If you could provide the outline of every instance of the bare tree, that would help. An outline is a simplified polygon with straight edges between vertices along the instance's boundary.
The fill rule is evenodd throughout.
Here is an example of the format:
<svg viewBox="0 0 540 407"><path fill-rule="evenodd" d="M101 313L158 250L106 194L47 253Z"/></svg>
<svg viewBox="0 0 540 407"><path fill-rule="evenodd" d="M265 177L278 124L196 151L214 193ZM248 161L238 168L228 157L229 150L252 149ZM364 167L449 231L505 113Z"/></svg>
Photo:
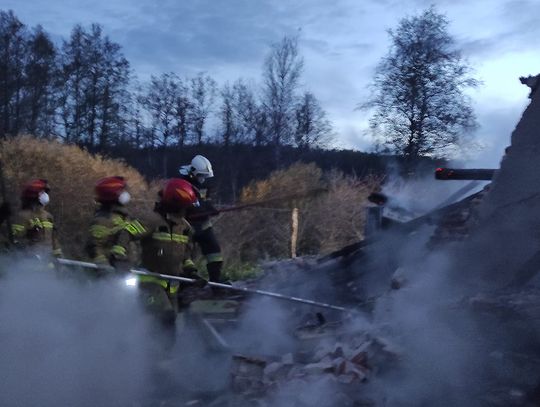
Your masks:
<svg viewBox="0 0 540 407"><path fill-rule="evenodd" d="M122 54L120 45L109 40L106 36L102 43L102 67L101 65L102 76L99 90L100 96L99 101L98 120L99 126L98 146L103 149L124 139L127 126L128 114L129 114L128 107L130 96L128 88L130 80L129 64Z"/></svg>
<svg viewBox="0 0 540 407"><path fill-rule="evenodd" d="M213 106L217 92L217 84L211 77L201 72L196 77L191 79L190 84L192 107L190 111L190 121L196 142L198 145L202 144L204 135L204 127Z"/></svg>
<svg viewBox="0 0 540 407"><path fill-rule="evenodd" d="M123 140L123 144L141 148L148 146L149 138L147 134L148 129L147 125L148 121L146 117L147 113L144 106L144 100L145 96L143 88L136 77L134 79L129 94L130 98L127 107L129 112L127 116L129 118L127 123L128 129L127 133Z"/></svg>
<svg viewBox="0 0 540 407"><path fill-rule="evenodd" d="M273 143L276 145L286 144L292 141L291 124L291 119L294 111L295 97L303 67L303 59L299 56L298 49L298 41L296 37L286 37L279 43L273 45L271 52L265 61L264 74L265 87L264 94L264 103L269 119Z"/></svg>
<svg viewBox="0 0 540 407"><path fill-rule="evenodd" d="M298 51L298 39L294 37L284 37L281 42L273 45L270 53L265 62L263 74L264 80L263 104L268 125L268 129L271 140L276 149L276 162L279 162L279 156L280 146L292 143L293 139L293 122L296 93L299 85L299 81L303 68L303 60Z"/></svg>
<svg viewBox="0 0 540 407"><path fill-rule="evenodd" d="M254 144L257 146L268 144L269 140L268 133L269 135L269 119L266 111L263 107L258 107L255 111L253 116L254 120Z"/></svg>
<svg viewBox="0 0 540 407"><path fill-rule="evenodd" d="M180 78L177 83L177 92L175 101L176 121L176 132L178 136L178 145L181 147L188 142L190 127L189 118L190 120L190 113L193 107L193 104L189 97L189 91L188 87Z"/></svg>
<svg viewBox="0 0 540 407"><path fill-rule="evenodd" d="M21 127L21 119L22 99L24 80L24 71L26 52L27 38L28 34L26 28L13 13L12 11L6 12L0 10L0 124L0 137L18 134Z"/></svg>
<svg viewBox="0 0 540 407"><path fill-rule="evenodd" d="M56 131L55 127L55 115L58 86L57 77L58 77L57 50L55 46L49 37L43 30L41 26L37 26L31 35L28 42L28 52L27 63L25 67L26 84L25 87L25 103L27 111L25 122L25 131L36 136L49 137L54 135Z"/></svg>
<svg viewBox="0 0 540 407"><path fill-rule="evenodd" d="M54 84L56 80L56 51L55 46L40 26L31 31L19 21L13 13L0 11L0 53L2 57L0 61L0 136L15 135L24 132L40 136L53 134L54 125Z"/></svg>
<svg viewBox="0 0 540 407"><path fill-rule="evenodd" d="M249 144L254 143L259 145L264 143L262 139L266 133L262 128L260 134L260 139L257 138L259 126L259 120L261 113L261 106L257 104L252 88L241 79L238 79L233 85L232 91L233 97L233 107L238 125L238 142Z"/></svg>
<svg viewBox="0 0 540 407"><path fill-rule="evenodd" d="M61 105L60 112L64 126L63 133L66 141L72 141L91 146L96 146L102 149L122 138L122 133L125 129L127 120L125 107L129 104L129 97L127 88L129 83L129 64L121 52L121 47L104 35L101 26L93 24L88 32L80 26L76 26L71 34L70 40L64 43L62 50L62 94L60 98Z"/></svg>
<svg viewBox="0 0 540 407"><path fill-rule="evenodd" d="M59 112L62 122L63 131L61 135L66 142L80 142L84 126L85 108L85 82L88 75L88 65L86 62L84 50L84 40L85 32L81 26L77 25L72 30L69 41L64 41L62 48L61 60L62 72L59 80L63 84L59 100L60 106Z"/></svg>
<svg viewBox="0 0 540 407"><path fill-rule="evenodd" d="M295 125L295 142L297 146L304 149L308 149L314 147L322 147L327 145L332 139L332 126L330 122L326 117L326 113L321 107L315 96L310 92L305 92L303 96L297 104L295 115L296 120Z"/></svg>
<svg viewBox="0 0 540 407"><path fill-rule="evenodd" d="M165 147L184 142L185 136L185 130L183 130L185 117L181 116L183 113L178 111L179 107L183 109L184 102L181 102L185 96L185 89L181 80L175 73L165 73L158 77L152 76L151 81L146 87L146 91L142 99L142 103L146 111L150 114L151 120L151 129L145 133L151 138L150 143L153 147ZM166 149L164 149L161 157L164 178L168 176L168 154Z"/></svg>
<svg viewBox="0 0 540 407"><path fill-rule="evenodd" d="M171 145L178 141L177 127L176 122L176 104L178 95L179 79L174 73L165 73L158 77L152 75L150 83L146 86L146 93L144 97L144 106L151 115L154 138L152 145L156 146L166 146Z"/></svg>
<svg viewBox="0 0 540 407"><path fill-rule="evenodd" d="M476 120L468 98L463 92L464 88L477 86L479 82L469 77L470 69L462 59L453 39L448 32L448 22L445 16L436 12L435 8L431 7L417 16L402 19L395 31L390 30L391 45L387 56L383 58L377 67L373 84L373 93L369 101L359 108L373 108L374 112L370 120L370 126L376 136L392 151L404 157L410 171L418 158L422 156L446 156L458 145L463 136L476 127Z"/></svg>
<svg viewBox="0 0 540 407"><path fill-rule="evenodd" d="M221 124L220 133L219 131L220 138L225 146L229 146L230 144L235 142L238 134L238 126L237 117L235 116L234 101L234 96L233 91L229 83L226 83L222 88L220 92L222 102L219 111L219 116Z"/></svg>

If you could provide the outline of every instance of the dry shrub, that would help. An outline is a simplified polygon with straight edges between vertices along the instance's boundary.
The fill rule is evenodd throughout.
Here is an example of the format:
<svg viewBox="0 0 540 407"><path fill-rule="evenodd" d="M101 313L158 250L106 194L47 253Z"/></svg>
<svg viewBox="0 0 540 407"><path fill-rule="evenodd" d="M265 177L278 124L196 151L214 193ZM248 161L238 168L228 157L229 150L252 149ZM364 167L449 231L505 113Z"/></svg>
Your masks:
<svg viewBox="0 0 540 407"><path fill-rule="evenodd" d="M322 170L313 163L306 164L302 163L296 163L285 169L272 172L269 177L265 180L254 182L243 189L241 193L241 201L245 203L250 202L257 202L281 197L285 197L295 195L300 196L304 196L316 190L325 187L321 184ZM287 201L276 205L282 207L290 207L291 201Z"/></svg>
<svg viewBox="0 0 540 407"><path fill-rule="evenodd" d="M324 184L327 189L327 193L318 195L316 199L310 201L304 211L300 213L299 248L299 253L328 253L360 240L363 238L367 200L368 195L379 187L379 179L375 177L366 177L361 179L354 176L347 176L338 171L332 171L324 176Z"/></svg>
<svg viewBox="0 0 540 407"><path fill-rule="evenodd" d="M149 191L149 187L141 174L121 161L108 159L92 155L76 146L62 144L58 142L25 136L1 141L0 154L4 169L8 199L15 208L19 208L19 195L21 186L27 181L34 178L44 178L48 180L51 188L51 202L47 209L53 214L59 232L60 240L66 255L79 258L84 257L84 246L86 242L88 226L91 220L95 208L94 197L94 185L98 179L106 176L119 175L127 178L133 202L128 209L137 217L151 209L154 201L154 193Z"/></svg>
<svg viewBox="0 0 540 407"><path fill-rule="evenodd" d="M325 174L314 164L297 163L287 169L274 172L265 180L252 183L242 191L240 204L244 203L271 200L261 207L224 214L216 223L216 227L228 264L239 264L243 262L253 262L266 258L281 258L290 256L292 208L299 207L298 255L318 254L327 253L363 238L365 204L367 196L378 187L379 180L373 177L361 179L335 171ZM288 197L283 200L274 200L280 197Z"/></svg>
<svg viewBox="0 0 540 407"><path fill-rule="evenodd" d="M245 263L253 263L266 258L281 258L290 256L291 224L291 208L298 207L300 212L298 255L325 253L337 249L362 238L366 197L379 184L375 178L361 179L336 172L325 174L314 164L295 164L287 169L272 173L266 180L252 183L242 191L240 204L270 200L265 206L224 214L215 221L219 241L223 247L226 265L230 269L252 270ZM103 176L119 175L127 177L133 199L128 210L135 216L143 219L152 209L160 182L154 182L149 186L141 174L121 161L92 155L78 147L25 136L4 140L0 144L0 155L4 168L8 197L13 206L18 208L20 188L28 180L34 178L47 178L51 187L51 202L49 209L54 215L65 254L70 257L83 258L88 228L95 207L93 190L96 181Z"/></svg>
<svg viewBox="0 0 540 407"><path fill-rule="evenodd" d="M270 201L260 207L237 213L242 221L236 227L243 225L243 229L239 229L237 239L247 239L233 249L232 257L246 258L253 261L261 258L271 258L286 257L290 254L291 220L292 208L297 207L303 212L314 193L322 187L322 172L315 164L305 164L297 163L287 169L275 171L265 180L255 182L243 189L241 193L241 203ZM235 240L235 235L230 237ZM299 197L292 200L291 197Z"/></svg>

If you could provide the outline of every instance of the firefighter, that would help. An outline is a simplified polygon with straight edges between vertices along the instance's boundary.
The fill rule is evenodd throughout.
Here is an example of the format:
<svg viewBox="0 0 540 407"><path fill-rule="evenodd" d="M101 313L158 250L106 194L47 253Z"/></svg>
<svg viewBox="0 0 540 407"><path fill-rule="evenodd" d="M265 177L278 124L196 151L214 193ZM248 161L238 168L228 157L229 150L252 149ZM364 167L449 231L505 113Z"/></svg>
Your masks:
<svg viewBox="0 0 540 407"><path fill-rule="evenodd" d="M128 191L127 181L122 176L110 176L98 180L95 186L95 200L99 205L95 212L89 231L89 240L87 244L87 251L93 262L102 265L112 266L122 270L127 269L134 260L130 252L130 242L140 237L145 231L144 226L137 220L130 218L126 209L131 197Z"/></svg>
<svg viewBox="0 0 540 407"><path fill-rule="evenodd" d="M194 240L200 246L202 254L205 258L210 282L223 282L221 276L223 261L221 249L212 225L211 218L219 213L213 205L209 194L208 179L213 177L214 175L210 161L202 155L196 155L189 165L182 166L179 170L181 178L191 183L194 188L198 200L201 205L189 209L186 217L195 230Z"/></svg>
<svg viewBox="0 0 540 407"><path fill-rule="evenodd" d="M21 210L13 216L11 224L13 243L17 248L28 250L38 257L43 255L47 256L62 257L62 251L58 240L57 231L54 225L53 217L45 208L50 199L49 195L50 189L46 180L42 179L33 179L23 186L20 197L21 199ZM5 218L10 215L10 211L9 206L5 205L6 214Z"/></svg>
<svg viewBox="0 0 540 407"><path fill-rule="evenodd" d="M182 179L175 178L168 180L159 194L160 199L155 205L153 217L146 223L147 231L140 241L141 251L141 266L149 271L162 274L192 278L197 280L196 285L202 287L207 282L199 276L191 255L193 247L193 230L190 224L185 219L186 210L198 204L197 197L190 183ZM179 283L174 281L151 276L138 276L138 285L143 297L145 307L153 314L157 316L165 328L173 333L177 314L179 310L178 303Z"/></svg>

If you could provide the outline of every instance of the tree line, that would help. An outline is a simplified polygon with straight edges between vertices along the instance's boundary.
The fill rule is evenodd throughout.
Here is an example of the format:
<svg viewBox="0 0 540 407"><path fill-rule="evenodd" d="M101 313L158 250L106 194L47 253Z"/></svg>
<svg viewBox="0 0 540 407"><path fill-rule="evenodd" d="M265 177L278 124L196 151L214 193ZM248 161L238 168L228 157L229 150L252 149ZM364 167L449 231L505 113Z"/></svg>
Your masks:
<svg viewBox="0 0 540 407"><path fill-rule="evenodd" d="M292 157L302 160L326 156L317 152L319 148L329 146L334 136L332 125L314 93L300 86L304 65L296 37L286 37L269 47L259 82L241 78L220 85L205 71L188 78L176 72L163 72L141 82L134 74L119 45L110 39L96 23L89 27L75 26L69 37L56 44L42 27L27 28L10 10L0 12L0 138L24 133L46 138L56 138L91 150L125 158L146 174L172 175L180 155L185 162L185 152L217 148L215 159L230 177L232 197L245 182L238 154L247 154L251 159L255 146L266 164L264 175L291 162ZM368 131L378 145L377 153L396 155L404 173L412 173L423 158L440 158L470 147L466 145L477 123L466 89L478 86L454 39L448 32L449 21L432 6L417 15L403 18L394 30L389 30L390 43L387 54L381 59L374 72L370 96L357 107L370 113ZM350 172L337 160L334 166ZM355 168L365 172L361 162Z"/></svg>
<svg viewBox="0 0 540 407"><path fill-rule="evenodd" d="M100 25L92 24L88 29L78 25L73 28L69 38L56 45L42 26L31 28L23 24L12 11L0 11L0 137L30 134L39 137L56 138L100 151L118 147L149 148L176 147L214 143L227 146L237 144L261 146L273 146L278 155L281 146L293 146L305 149L327 145L333 136L332 126L318 100L312 92L301 89L300 84L304 63L299 51L297 37L285 37L278 43L272 45L264 62L261 83L256 84L243 78L220 85L207 73L201 72L192 77L183 77L174 71L154 75L146 82L140 82L133 73L120 45L111 40Z"/></svg>

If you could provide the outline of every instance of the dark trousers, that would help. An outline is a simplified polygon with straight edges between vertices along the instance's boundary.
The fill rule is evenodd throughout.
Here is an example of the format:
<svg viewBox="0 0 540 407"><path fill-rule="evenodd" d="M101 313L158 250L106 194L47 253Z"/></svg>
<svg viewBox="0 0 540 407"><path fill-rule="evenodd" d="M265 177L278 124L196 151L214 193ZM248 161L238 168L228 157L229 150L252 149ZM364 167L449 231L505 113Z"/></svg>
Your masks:
<svg viewBox="0 0 540 407"><path fill-rule="evenodd" d="M194 237L194 241L200 246L202 253L205 257L207 265L207 269L210 281L219 282L221 278L221 271L223 262L223 258L220 246L216 236L212 227L210 227L200 231L196 231Z"/></svg>

